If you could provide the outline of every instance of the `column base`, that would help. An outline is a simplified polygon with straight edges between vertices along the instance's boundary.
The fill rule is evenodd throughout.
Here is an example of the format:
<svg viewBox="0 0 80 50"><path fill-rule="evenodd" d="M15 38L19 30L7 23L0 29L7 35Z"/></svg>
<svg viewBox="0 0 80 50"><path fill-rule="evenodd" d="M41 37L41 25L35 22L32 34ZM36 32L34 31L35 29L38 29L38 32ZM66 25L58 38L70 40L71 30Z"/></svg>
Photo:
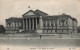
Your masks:
<svg viewBox="0 0 80 50"><path fill-rule="evenodd" d="M43 30L36 30L37 33L43 33Z"/></svg>
<svg viewBox="0 0 80 50"><path fill-rule="evenodd" d="M20 33L35 33L35 30L24 30Z"/></svg>

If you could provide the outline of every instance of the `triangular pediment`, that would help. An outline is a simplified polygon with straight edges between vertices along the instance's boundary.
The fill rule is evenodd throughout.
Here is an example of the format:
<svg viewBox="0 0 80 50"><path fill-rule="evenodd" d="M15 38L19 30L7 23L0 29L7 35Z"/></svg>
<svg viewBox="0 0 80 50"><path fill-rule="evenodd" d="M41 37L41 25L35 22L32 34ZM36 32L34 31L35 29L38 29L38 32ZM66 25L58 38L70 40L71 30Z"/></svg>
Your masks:
<svg viewBox="0 0 80 50"><path fill-rule="evenodd" d="M34 12L35 11L30 10L24 14L22 15L25 16L36 15Z"/></svg>
<svg viewBox="0 0 80 50"><path fill-rule="evenodd" d="M37 9L38 10L32 11L34 10L30 10L22 15L24 18L33 17L45 16L49 15L48 14Z"/></svg>
<svg viewBox="0 0 80 50"><path fill-rule="evenodd" d="M25 15L36 15L32 12L29 12Z"/></svg>

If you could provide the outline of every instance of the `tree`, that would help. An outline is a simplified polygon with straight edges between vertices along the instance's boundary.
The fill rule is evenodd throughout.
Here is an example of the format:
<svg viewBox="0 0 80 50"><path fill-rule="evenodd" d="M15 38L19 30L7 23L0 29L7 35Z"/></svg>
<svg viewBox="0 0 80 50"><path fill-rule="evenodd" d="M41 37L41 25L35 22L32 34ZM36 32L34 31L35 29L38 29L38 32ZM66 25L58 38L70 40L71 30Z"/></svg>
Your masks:
<svg viewBox="0 0 80 50"><path fill-rule="evenodd" d="M77 29L77 32L80 33L80 25Z"/></svg>
<svg viewBox="0 0 80 50"><path fill-rule="evenodd" d="M0 33L5 33L5 29L3 25L0 25Z"/></svg>

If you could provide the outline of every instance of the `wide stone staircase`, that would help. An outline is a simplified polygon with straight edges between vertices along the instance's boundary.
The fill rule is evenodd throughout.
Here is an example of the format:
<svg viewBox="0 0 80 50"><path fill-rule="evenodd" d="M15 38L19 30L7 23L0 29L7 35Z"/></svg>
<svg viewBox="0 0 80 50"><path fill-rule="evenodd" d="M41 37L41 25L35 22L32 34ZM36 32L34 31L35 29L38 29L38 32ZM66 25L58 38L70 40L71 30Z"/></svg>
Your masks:
<svg viewBox="0 0 80 50"><path fill-rule="evenodd" d="M19 33L35 33L35 30L24 30Z"/></svg>

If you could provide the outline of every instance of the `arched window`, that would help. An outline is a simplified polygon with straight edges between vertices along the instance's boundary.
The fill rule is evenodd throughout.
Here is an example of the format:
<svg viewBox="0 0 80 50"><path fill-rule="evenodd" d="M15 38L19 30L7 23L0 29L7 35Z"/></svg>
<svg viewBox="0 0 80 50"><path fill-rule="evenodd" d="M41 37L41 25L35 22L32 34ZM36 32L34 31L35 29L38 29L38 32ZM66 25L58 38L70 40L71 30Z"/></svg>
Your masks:
<svg viewBox="0 0 80 50"><path fill-rule="evenodd" d="M18 22L16 22L16 27L18 27Z"/></svg>
<svg viewBox="0 0 80 50"><path fill-rule="evenodd" d="M43 26L46 26L46 20L43 21Z"/></svg>
<svg viewBox="0 0 80 50"><path fill-rule="evenodd" d="M21 23L19 21L19 26L21 26Z"/></svg>
<svg viewBox="0 0 80 50"><path fill-rule="evenodd" d="M48 19L47 24L47 26L50 26L50 21Z"/></svg>
<svg viewBox="0 0 80 50"><path fill-rule="evenodd" d="M9 27L9 24L7 24L7 27Z"/></svg>
<svg viewBox="0 0 80 50"><path fill-rule="evenodd" d="M60 22L62 22L62 26L64 26L64 24L65 20L63 19L61 19Z"/></svg>
<svg viewBox="0 0 80 50"><path fill-rule="evenodd" d="M59 24L60 26L60 21Z"/></svg>

